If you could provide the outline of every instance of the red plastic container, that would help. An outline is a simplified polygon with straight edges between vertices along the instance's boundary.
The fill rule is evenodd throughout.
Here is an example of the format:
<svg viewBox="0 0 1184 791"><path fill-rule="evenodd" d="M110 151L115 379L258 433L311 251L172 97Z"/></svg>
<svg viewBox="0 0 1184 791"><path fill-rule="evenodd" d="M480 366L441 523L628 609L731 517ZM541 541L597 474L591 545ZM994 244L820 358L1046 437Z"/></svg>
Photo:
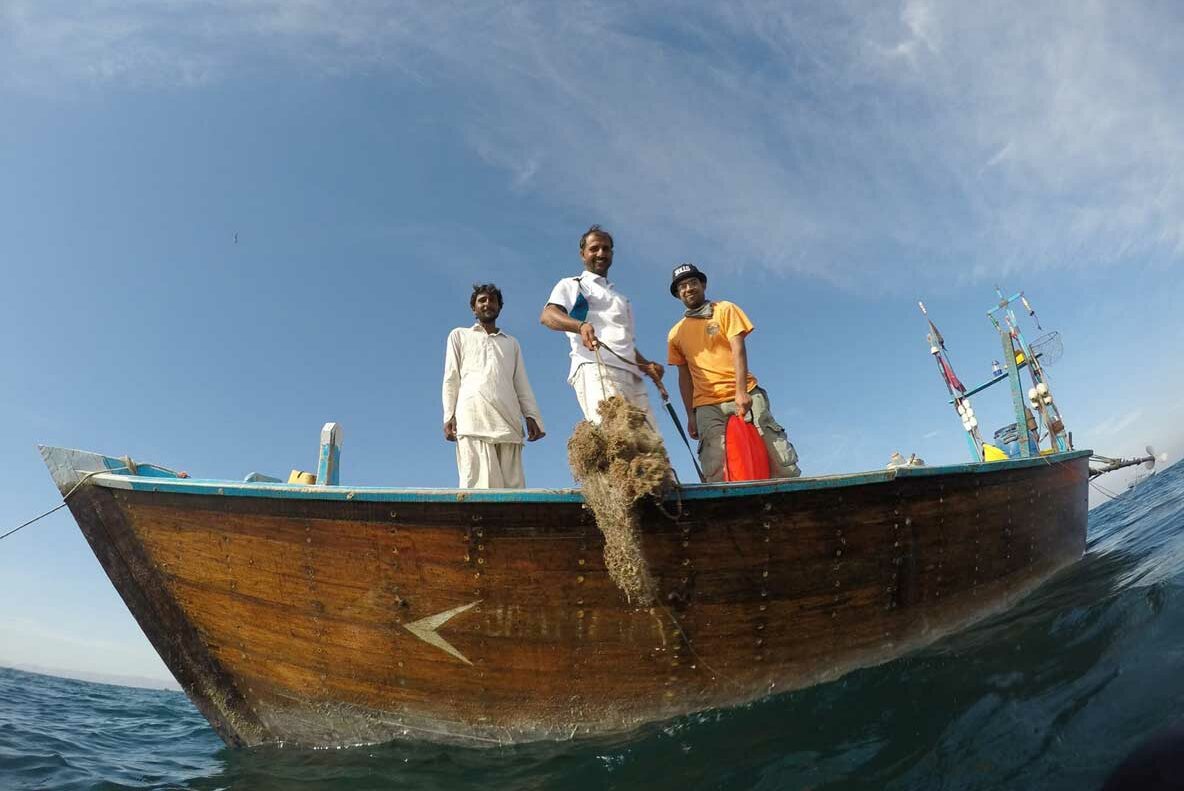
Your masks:
<svg viewBox="0 0 1184 791"><path fill-rule="evenodd" d="M766 448L761 436L754 425L745 421L736 415L732 415L727 421L725 437L725 481L745 481L766 479L770 478L770 466Z"/></svg>

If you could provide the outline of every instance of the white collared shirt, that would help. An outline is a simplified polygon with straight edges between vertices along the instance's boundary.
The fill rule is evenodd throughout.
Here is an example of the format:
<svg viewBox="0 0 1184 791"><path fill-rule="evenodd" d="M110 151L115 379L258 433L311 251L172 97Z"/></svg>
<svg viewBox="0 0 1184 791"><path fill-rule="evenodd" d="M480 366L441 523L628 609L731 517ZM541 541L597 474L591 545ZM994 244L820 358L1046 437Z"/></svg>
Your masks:
<svg viewBox="0 0 1184 791"><path fill-rule="evenodd" d="M617 353L602 352L600 357L605 365L621 368L637 375L634 325L630 302L604 277L585 270L581 275L562 279L552 290L548 303L563 307L571 317L591 324L600 342ZM572 383L577 368L584 363L597 363L596 353L585 348L578 333L567 333L570 346L571 363L568 381ZM615 355L630 362L624 362Z"/></svg>
<svg viewBox="0 0 1184 791"><path fill-rule="evenodd" d="M452 329L447 341L442 392L444 422L455 416L458 436L480 439L488 442L522 444L524 440L523 421L525 417L533 418L542 431L543 422L528 378L519 344L512 336L500 331L490 335L477 323L470 327Z"/></svg>

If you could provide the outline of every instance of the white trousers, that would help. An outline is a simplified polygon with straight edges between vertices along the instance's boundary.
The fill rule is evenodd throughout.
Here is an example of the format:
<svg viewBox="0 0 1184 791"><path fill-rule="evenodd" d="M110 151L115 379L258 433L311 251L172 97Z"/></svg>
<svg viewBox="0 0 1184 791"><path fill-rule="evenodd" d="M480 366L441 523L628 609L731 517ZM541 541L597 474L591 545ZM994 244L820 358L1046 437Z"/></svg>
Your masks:
<svg viewBox="0 0 1184 791"><path fill-rule="evenodd" d="M606 365L602 367L596 363L584 363L579 366L571 378L571 383L586 420L599 425L601 418L597 409L602 400L618 395L645 412L650 428L660 434L657 421L650 405L645 383L641 376L621 368Z"/></svg>
<svg viewBox="0 0 1184 791"><path fill-rule="evenodd" d="M522 443L491 443L484 440L468 437L458 437L456 443L456 453L460 488L526 488L522 460Z"/></svg>

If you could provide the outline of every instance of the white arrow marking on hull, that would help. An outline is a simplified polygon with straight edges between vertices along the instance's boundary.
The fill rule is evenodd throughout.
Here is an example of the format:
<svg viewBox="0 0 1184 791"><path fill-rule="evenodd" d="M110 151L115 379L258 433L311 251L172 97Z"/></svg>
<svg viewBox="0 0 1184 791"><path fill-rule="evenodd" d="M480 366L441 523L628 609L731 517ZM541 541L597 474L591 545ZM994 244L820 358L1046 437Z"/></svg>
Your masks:
<svg viewBox="0 0 1184 791"><path fill-rule="evenodd" d="M479 604L482 600L478 600L471 603L453 608L443 612L402 625L409 631L420 639L434 646L459 659L466 664L473 665L468 659L435 631L449 620Z"/></svg>

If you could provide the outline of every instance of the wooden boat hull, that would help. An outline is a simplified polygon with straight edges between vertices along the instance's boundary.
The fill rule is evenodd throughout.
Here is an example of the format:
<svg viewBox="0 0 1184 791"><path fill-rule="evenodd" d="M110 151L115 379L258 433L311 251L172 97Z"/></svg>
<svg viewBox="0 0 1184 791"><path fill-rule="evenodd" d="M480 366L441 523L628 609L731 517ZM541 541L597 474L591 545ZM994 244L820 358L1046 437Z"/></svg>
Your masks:
<svg viewBox="0 0 1184 791"><path fill-rule="evenodd" d="M313 746L346 745L402 738L498 744L628 731L641 724L811 685L899 656L1002 608L1081 555L1084 551L1089 451L996 464L895 470L820 479L686 487L660 509L651 503L642 509L643 550L659 589L659 607L633 607L604 571L602 537L577 492L356 489L197 481L107 471L82 482L83 472L116 466L111 457L45 448L43 453L67 501L96 556L163 660L222 738L232 746L279 742Z"/></svg>

